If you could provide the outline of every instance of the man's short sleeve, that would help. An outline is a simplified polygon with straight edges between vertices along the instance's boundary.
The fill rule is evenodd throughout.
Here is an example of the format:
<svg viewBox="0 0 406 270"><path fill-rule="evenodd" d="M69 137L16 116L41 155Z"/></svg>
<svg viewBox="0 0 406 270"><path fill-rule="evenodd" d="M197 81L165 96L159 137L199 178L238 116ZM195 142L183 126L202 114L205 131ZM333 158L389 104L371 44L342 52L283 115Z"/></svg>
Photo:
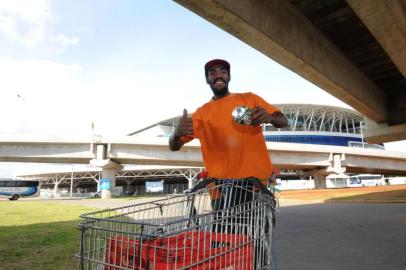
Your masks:
<svg viewBox="0 0 406 270"><path fill-rule="evenodd" d="M194 139L194 137L190 135L184 135L186 136L181 136L180 139L183 144L185 144L189 142Z"/></svg>
<svg viewBox="0 0 406 270"><path fill-rule="evenodd" d="M257 95L252 93L250 93L254 99L255 101L256 106L259 106L265 109L267 112L271 114L275 112L280 111L280 109L270 104L264 100L264 99Z"/></svg>

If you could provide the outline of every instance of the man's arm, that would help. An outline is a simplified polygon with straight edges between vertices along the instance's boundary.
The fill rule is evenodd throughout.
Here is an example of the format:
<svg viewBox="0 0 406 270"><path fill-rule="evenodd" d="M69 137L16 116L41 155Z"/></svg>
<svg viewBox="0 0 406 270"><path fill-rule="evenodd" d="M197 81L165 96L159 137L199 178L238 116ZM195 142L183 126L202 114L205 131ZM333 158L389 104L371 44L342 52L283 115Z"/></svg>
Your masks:
<svg viewBox="0 0 406 270"><path fill-rule="evenodd" d="M264 108L257 106L252 111L252 120L251 125L256 126L257 126L264 123L269 123L273 124L276 128L280 128L284 127L288 125L288 121L284 114L279 111L276 111L270 114Z"/></svg>
<svg viewBox="0 0 406 270"><path fill-rule="evenodd" d="M169 149L172 151L177 151L181 149L181 148L184 144L182 140L181 139L182 136L188 135L192 135L193 133L193 127L192 118L188 117L187 115L187 111L188 110L184 109L182 118L180 118L179 122L173 134L170 136L169 141Z"/></svg>
<svg viewBox="0 0 406 270"><path fill-rule="evenodd" d="M271 120L268 122L272 124L277 128L282 128L288 125L288 121L284 114L279 111L277 111L271 114Z"/></svg>

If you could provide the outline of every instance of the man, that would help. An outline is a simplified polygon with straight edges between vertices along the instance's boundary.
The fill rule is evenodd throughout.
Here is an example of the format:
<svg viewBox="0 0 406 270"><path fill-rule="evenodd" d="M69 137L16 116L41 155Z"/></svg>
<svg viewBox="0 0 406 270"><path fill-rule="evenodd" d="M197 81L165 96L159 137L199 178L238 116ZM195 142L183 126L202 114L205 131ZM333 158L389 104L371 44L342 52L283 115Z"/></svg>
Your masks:
<svg viewBox="0 0 406 270"><path fill-rule="evenodd" d="M255 256L254 261L255 269L275 263L268 248L265 252L258 235L266 233L267 237L264 243L270 247L271 231L262 227L269 227L272 222L271 209L265 214L259 213L261 203L254 200L252 179L258 179L266 186L273 173L271 160L268 153L260 124L270 123L279 128L287 126L287 119L278 109L268 103L260 97L252 93L231 93L228 88L231 77L230 72L230 65L226 60L214 59L204 65L206 81L213 93L212 99L197 110L190 118L185 110L174 132L169 139L169 148L173 151L177 151L186 143L195 138L200 140L204 164L209 178L219 179L209 188L214 213L213 231L240 234L249 234L255 241ZM245 106L251 109L251 125L242 125L237 123L233 120L232 113L237 106Z"/></svg>
<svg viewBox="0 0 406 270"><path fill-rule="evenodd" d="M192 118L188 117L186 109L169 141L169 146L172 151L177 151L186 143L197 137L200 141L204 163L209 177L224 179L243 179L253 177L266 181L272 176L272 166L260 125L268 122L279 128L287 126L287 119L278 109L268 103L258 96L252 93L231 93L228 88L231 77L230 72L230 65L226 60L215 59L208 62L204 67L206 80L213 92L213 98L201 107L193 114ZM240 125L233 121L232 112L237 106L246 106L252 109L252 120L250 126Z"/></svg>

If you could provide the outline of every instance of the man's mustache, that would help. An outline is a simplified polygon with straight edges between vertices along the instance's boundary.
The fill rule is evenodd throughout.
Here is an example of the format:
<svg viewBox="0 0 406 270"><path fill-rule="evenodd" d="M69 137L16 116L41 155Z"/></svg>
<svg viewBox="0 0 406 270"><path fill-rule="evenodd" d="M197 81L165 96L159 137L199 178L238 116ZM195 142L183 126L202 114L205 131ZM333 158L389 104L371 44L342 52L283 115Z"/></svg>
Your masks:
<svg viewBox="0 0 406 270"><path fill-rule="evenodd" d="M226 81L221 78L218 78L214 80L213 83L214 84L219 81L223 82L225 85Z"/></svg>

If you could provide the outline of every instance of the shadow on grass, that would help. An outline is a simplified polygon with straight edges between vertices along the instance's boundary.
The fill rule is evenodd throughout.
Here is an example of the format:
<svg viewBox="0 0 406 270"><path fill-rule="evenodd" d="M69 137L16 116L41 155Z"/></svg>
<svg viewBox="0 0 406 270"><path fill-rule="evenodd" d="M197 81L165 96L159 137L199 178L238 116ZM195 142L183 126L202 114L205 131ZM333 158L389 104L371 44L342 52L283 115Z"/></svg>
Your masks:
<svg viewBox="0 0 406 270"><path fill-rule="evenodd" d="M366 203L406 203L406 190L395 190L391 191L375 192L370 193L348 196L344 196L325 200L325 202L347 202L351 203L355 202Z"/></svg>
<svg viewBox="0 0 406 270"><path fill-rule="evenodd" d="M27 269L34 270L52 270L56 269L60 270L77 269L79 261L73 256L79 251L80 237L80 231L78 230L79 218L78 220L58 222L42 223L29 225L0 227L0 270L10 269L17 270Z"/></svg>

